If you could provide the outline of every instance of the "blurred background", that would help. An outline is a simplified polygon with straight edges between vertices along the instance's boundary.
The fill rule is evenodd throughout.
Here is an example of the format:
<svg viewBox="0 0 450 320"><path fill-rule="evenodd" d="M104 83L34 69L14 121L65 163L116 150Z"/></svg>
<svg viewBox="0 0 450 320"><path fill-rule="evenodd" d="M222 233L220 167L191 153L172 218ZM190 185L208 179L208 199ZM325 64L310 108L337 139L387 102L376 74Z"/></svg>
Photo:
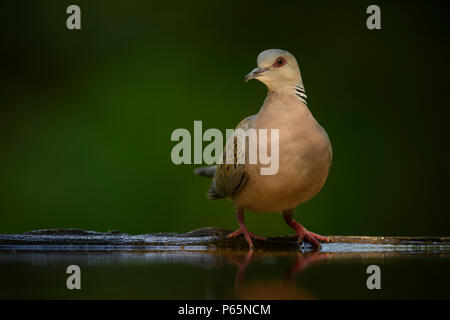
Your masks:
<svg viewBox="0 0 450 320"><path fill-rule="evenodd" d="M44 228L79 228L98 231L115 230L134 234L156 232L184 232L209 225L232 229L237 227L232 203L227 201L209 201L206 196L210 181L193 175L194 165L173 165L169 156L175 143L170 141L172 130L184 127L193 132L193 120L203 120L203 128L233 128L245 117L257 112L267 94L264 85L256 81L244 83L243 77L255 67L257 54L265 49L279 48L291 51L299 61L311 111L330 136L334 153L333 165L326 186L317 196L296 210L296 218L308 228L322 234L371 235L449 235L448 193L449 167L448 128L449 86L449 26L445 1L380 1L382 30L369 31L366 27L366 9L373 1L285 1L281 2L203 1L119 1L71 1L1 2L0 9L2 43L0 67L0 233L15 233ZM247 213L248 226L254 233L274 236L293 233L278 213L258 214ZM81 7L82 30L70 32L66 27L66 9L72 3Z"/></svg>

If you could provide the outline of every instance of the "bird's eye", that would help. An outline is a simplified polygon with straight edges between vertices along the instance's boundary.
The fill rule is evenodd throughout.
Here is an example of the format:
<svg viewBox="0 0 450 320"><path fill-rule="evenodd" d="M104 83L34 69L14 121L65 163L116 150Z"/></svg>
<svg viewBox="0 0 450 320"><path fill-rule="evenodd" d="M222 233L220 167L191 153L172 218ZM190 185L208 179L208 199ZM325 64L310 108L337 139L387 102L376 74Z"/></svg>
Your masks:
<svg viewBox="0 0 450 320"><path fill-rule="evenodd" d="M275 64L274 62L273 67L277 68L282 66L286 64L287 62L285 58L283 57L279 57L275 60Z"/></svg>

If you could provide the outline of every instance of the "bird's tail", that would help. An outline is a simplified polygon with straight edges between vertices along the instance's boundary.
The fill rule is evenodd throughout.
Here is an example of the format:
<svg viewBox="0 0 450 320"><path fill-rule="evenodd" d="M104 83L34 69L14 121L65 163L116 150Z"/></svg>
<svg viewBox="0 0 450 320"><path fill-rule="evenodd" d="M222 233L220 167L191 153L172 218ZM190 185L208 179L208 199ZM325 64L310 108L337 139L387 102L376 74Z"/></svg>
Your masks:
<svg viewBox="0 0 450 320"><path fill-rule="evenodd" d="M214 177L216 169L216 166L208 166L210 167L206 167L196 168L194 171L195 174L201 176L212 178Z"/></svg>

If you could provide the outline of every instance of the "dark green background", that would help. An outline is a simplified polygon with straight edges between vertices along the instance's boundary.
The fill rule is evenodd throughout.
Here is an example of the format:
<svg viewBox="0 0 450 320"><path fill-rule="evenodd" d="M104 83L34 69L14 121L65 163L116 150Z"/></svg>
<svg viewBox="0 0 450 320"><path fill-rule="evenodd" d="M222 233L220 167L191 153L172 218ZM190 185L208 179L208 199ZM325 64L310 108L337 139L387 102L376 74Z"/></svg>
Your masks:
<svg viewBox="0 0 450 320"><path fill-rule="evenodd" d="M323 234L392 235L449 235L448 188L449 26L445 2L376 1L382 12L382 30L371 31L366 28L366 9L373 1L285 1L281 2L203 1L122 1L10 1L0 4L2 47L1 53L0 166L0 233L24 232L31 229L76 227L101 231L115 229L128 233L181 232L212 225L233 229L236 225L232 203L225 201L208 201L205 196L210 182L192 174L193 166L172 164L170 135L175 128L187 128L192 132L194 120L203 120L203 128L233 128L242 118L257 112L266 94L266 87L256 81L244 83L243 76L256 66L257 53L268 48L281 48L292 52L299 61L311 111L330 135L334 152L334 161L328 181L317 197L298 208L296 216L306 227ZM279 214L247 214L249 228L256 233L274 235L291 233ZM66 7L77 3L82 9L82 31L69 31L66 27Z"/></svg>

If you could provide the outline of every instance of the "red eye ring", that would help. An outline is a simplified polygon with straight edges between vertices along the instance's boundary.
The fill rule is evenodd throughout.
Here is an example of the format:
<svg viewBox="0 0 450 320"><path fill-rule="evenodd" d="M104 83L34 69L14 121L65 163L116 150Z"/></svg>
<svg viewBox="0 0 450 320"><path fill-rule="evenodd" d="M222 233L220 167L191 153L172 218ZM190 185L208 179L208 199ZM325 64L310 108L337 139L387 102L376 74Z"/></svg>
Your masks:
<svg viewBox="0 0 450 320"><path fill-rule="evenodd" d="M284 66L287 62L285 58L281 56L276 59L275 60L274 65L273 63L273 67L278 68Z"/></svg>

